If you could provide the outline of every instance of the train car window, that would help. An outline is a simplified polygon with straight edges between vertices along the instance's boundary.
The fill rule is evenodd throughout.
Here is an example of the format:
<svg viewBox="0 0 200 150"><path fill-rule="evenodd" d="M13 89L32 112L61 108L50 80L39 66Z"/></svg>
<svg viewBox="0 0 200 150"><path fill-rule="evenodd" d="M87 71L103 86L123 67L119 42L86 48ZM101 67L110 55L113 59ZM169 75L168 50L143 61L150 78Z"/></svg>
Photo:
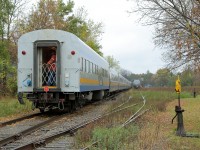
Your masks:
<svg viewBox="0 0 200 150"><path fill-rule="evenodd" d="M93 64L93 72L95 75L95 64Z"/></svg>
<svg viewBox="0 0 200 150"><path fill-rule="evenodd" d="M85 71L87 74L88 70L88 61L86 59L85 66Z"/></svg>
<svg viewBox="0 0 200 150"><path fill-rule="evenodd" d="M97 65L97 74L99 74L99 67Z"/></svg>
<svg viewBox="0 0 200 150"><path fill-rule="evenodd" d="M96 66L96 74L100 73L99 72L98 66Z"/></svg>
<svg viewBox="0 0 200 150"><path fill-rule="evenodd" d="M93 73L93 64L94 63L90 62L90 73Z"/></svg>
<svg viewBox="0 0 200 150"><path fill-rule="evenodd" d="M99 75L102 75L102 68L99 68Z"/></svg>
<svg viewBox="0 0 200 150"><path fill-rule="evenodd" d="M85 63L85 67L84 71L87 72L87 63L86 65L87 60L85 58L84 63Z"/></svg>
<svg viewBox="0 0 200 150"><path fill-rule="evenodd" d="M84 72L85 71L84 58L82 60L82 71Z"/></svg>
<svg viewBox="0 0 200 150"><path fill-rule="evenodd" d="M88 59L87 63L88 67L87 65L88 71L89 74L90 72L90 61Z"/></svg>
<svg viewBox="0 0 200 150"><path fill-rule="evenodd" d="M81 58L81 71L83 71L83 58Z"/></svg>
<svg viewBox="0 0 200 150"><path fill-rule="evenodd" d="M106 69L106 77L108 77L108 71Z"/></svg>
<svg viewBox="0 0 200 150"><path fill-rule="evenodd" d="M86 60L86 73L88 73L88 60Z"/></svg>

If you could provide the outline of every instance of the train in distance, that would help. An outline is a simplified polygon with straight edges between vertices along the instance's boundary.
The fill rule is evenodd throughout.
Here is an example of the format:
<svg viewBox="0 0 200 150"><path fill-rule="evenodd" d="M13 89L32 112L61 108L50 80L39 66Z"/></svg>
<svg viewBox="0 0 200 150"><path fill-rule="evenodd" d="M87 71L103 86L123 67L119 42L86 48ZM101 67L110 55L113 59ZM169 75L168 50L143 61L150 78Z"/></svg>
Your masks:
<svg viewBox="0 0 200 150"><path fill-rule="evenodd" d="M138 89L142 87L141 82L139 79L135 79L132 84L134 85L132 86L136 89Z"/></svg>
<svg viewBox="0 0 200 150"><path fill-rule="evenodd" d="M92 100L99 100L113 93L131 88L131 82L125 78L117 71L109 68L108 62L82 41L78 37L71 33L61 30L45 29L43 30L38 30L26 33L19 38L18 43L18 99L21 104L25 103L22 98L26 96L33 104L33 108L38 108L42 112L48 109L71 110L75 109L79 105Z"/></svg>

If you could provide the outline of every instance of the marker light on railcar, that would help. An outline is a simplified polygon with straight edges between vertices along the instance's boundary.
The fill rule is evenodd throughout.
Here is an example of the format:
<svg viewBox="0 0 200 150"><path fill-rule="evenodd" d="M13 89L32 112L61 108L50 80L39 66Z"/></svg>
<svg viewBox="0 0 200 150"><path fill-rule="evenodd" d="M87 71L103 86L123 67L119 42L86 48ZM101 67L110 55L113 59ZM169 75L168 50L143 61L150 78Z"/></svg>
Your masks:
<svg viewBox="0 0 200 150"><path fill-rule="evenodd" d="M24 49L22 52L23 55L26 55L26 51Z"/></svg>
<svg viewBox="0 0 200 150"><path fill-rule="evenodd" d="M75 55L75 51L73 49L71 52L72 55Z"/></svg>

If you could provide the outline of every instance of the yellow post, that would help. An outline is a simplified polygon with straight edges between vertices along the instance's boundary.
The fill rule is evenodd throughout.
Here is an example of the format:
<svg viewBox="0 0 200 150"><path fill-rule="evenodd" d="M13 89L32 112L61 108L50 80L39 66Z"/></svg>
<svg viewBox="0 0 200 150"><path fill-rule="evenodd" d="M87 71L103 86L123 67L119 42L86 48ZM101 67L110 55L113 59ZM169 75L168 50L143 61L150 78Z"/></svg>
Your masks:
<svg viewBox="0 0 200 150"><path fill-rule="evenodd" d="M180 99L181 85L181 80L180 82L179 75L177 81L176 79L175 91L177 92L178 96L178 105L180 108Z"/></svg>
<svg viewBox="0 0 200 150"><path fill-rule="evenodd" d="M178 93L182 92L181 91L181 82L179 78L179 75L177 81L176 79L175 91Z"/></svg>

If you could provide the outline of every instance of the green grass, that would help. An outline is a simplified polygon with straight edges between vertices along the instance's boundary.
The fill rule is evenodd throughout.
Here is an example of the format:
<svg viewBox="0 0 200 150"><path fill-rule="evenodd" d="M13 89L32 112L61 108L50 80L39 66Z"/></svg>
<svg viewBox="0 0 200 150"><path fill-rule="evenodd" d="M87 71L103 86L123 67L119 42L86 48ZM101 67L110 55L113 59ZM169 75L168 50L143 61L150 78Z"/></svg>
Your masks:
<svg viewBox="0 0 200 150"><path fill-rule="evenodd" d="M128 128L112 127L114 128L95 128L92 134L92 141L100 141L97 144L97 146L99 150L106 149L118 150L119 149L126 149L126 146L123 144L127 142L127 141L131 141L135 136L138 131L138 127L136 126L132 126Z"/></svg>
<svg viewBox="0 0 200 150"><path fill-rule="evenodd" d="M175 119L173 124L171 124L171 120L175 115L175 107L178 103L177 99L179 95L171 93L167 99L167 93L163 92L165 91L160 91L162 96L163 97L159 96L158 91L153 91L149 93L145 92L143 93L147 96L150 103L155 105L158 111L154 110L147 114L145 116L139 126L141 127L138 133L138 137L136 142L134 144L135 149L144 149L147 147L150 149L168 149L166 150L177 149L199 149L200 145L199 139L193 138L187 138L179 137L175 134L177 126L177 119ZM200 120L198 116L200 115L199 107L200 105L200 97L194 98L190 90L181 92L180 96L181 104L182 109L187 110L183 113L184 119L184 126L187 133L191 133L200 134L200 128L199 124ZM162 102L156 104L156 99ZM166 109L160 109L164 104ZM163 99L157 99L158 97Z"/></svg>
<svg viewBox="0 0 200 150"><path fill-rule="evenodd" d="M16 98L12 98L6 97L5 98L1 98L0 101L0 117L6 117L11 115L22 114L26 112L31 111L31 102L30 102L27 100L25 100L25 105L21 105Z"/></svg>
<svg viewBox="0 0 200 150"><path fill-rule="evenodd" d="M181 101L181 108L185 110L183 113L184 126L186 133L193 134L195 135L198 134L200 135L200 117L199 119L200 113L199 109L200 103L200 96L195 97L197 98L182 98ZM200 148L200 145L199 138L185 138L176 136L175 133L177 126L177 120L174 121L176 122L172 125L170 127L166 132L171 134L164 135L167 136L168 136L169 141L168 142L170 148L172 149L176 149L177 147L180 149L192 149L196 150ZM174 109L173 106L177 103L176 101L171 103L170 103L168 107L167 106L167 111L166 113L175 115Z"/></svg>
<svg viewBox="0 0 200 150"><path fill-rule="evenodd" d="M177 93L172 89L174 88L169 89L165 88L160 88L156 89L144 89L136 90L134 89L130 91L118 101L124 102L131 94L132 100L124 106L128 106L135 103L140 102L140 104L132 108L116 113L98 121L94 125L90 125L82 130L78 132L76 137L78 145L77 148L82 148L98 140L103 141L91 148L96 150L103 149L111 149L115 150L122 149L146 149L147 147L151 148L155 148L155 145L159 144L160 140L165 140L165 133L159 131L162 125L156 123L161 120L154 120L157 114L165 113L167 108L168 103L173 101L177 99L178 97ZM141 94L145 97L146 101L146 108L151 108L151 112L147 112L147 118L142 119L135 123L131 124L125 128L120 128L118 127L137 110L142 104L143 100ZM191 98L192 96L189 90L181 93L181 99L186 98ZM169 148L169 144L164 143L159 146L167 149ZM111 106L111 109L116 107L119 103L118 102ZM172 114L171 118L169 122L171 124L171 120L175 114ZM174 106L171 107L174 109Z"/></svg>

